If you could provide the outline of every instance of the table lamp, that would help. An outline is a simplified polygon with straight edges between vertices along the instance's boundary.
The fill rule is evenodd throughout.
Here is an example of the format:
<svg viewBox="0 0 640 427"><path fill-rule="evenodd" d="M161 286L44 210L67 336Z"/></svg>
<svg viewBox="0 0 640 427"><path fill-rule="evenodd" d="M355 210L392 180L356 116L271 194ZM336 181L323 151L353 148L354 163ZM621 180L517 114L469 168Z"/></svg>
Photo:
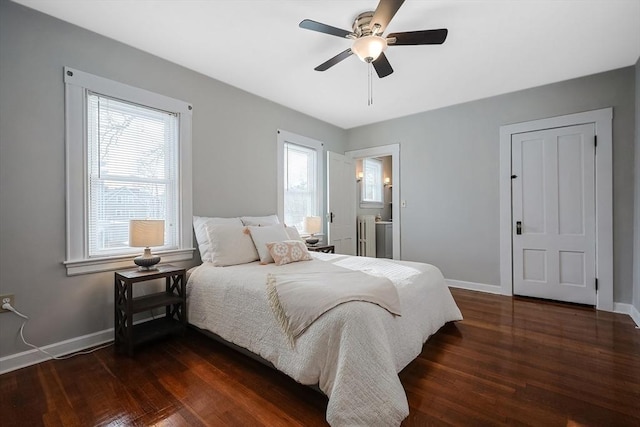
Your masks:
<svg viewBox="0 0 640 427"><path fill-rule="evenodd" d="M129 227L129 247L145 247L143 254L133 259L134 263L139 266L139 270L156 270L155 264L159 263L161 258L151 254L151 246L164 246L164 220L130 220Z"/></svg>
<svg viewBox="0 0 640 427"><path fill-rule="evenodd" d="M304 217L303 222L303 230L306 233L310 236L305 240L308 245L316 245L319 241L319 239L313 235L321 231L321 217L317 216L307 216L309 217Z"/></svg>

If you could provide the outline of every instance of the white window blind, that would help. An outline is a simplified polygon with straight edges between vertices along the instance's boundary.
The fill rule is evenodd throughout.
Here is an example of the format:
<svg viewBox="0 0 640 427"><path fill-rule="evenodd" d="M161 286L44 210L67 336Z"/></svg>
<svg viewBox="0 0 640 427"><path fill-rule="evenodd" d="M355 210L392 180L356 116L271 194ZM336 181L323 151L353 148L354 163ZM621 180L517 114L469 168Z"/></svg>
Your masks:
<svg viewBox="0 0 640 427"><path fill-rule="evenodd" d="M179 122L176 114L122 101L91 92L87 92L88 213L88 257L99 257L140 252L139 248L129 248L128 224L130 219L165 219L165 244L161 249L173 249L178 247L178 229L176 220L178 215L178 164Z"/></svg>
<svg viewBox="0 0 640 427"><path fill-rule="evenodd" d="M383 203L383 169L381 160L373 158L365 158L363 161L363 174L361 198L362 202L375 203Z"/></svg>
<svg viewBox="0 0 640 427"><path fill-rule="evenodd" d="M295 226L298 230L303 231L303 220L305 216L315 216L320 215L319 200L318 169L318 154L315 149L291 143L284 143L284 222L288 225Z"/></svg>

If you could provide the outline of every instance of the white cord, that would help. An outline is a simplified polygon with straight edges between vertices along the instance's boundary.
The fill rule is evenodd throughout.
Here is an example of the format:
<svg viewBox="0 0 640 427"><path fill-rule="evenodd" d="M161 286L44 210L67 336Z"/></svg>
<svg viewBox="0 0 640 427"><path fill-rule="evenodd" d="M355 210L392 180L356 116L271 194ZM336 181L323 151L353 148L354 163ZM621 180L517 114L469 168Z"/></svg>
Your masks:
<svg viewBox="0 0 640 427"><path fill-rule="evenodd" d="M89 350L81 351L76 352L68 355L62 356L56 356L44 350L37 346L26 341L24 334L24 328L28 321L29 317L23 314L18 311L8 303L2 304L2 309L10 311L22 318L25 319L21 325L19 330L20 336L24 344L45 354L52 359L57 360L63 360L80 355L85 355L110 346L114 344L112 342Z"/></svg>

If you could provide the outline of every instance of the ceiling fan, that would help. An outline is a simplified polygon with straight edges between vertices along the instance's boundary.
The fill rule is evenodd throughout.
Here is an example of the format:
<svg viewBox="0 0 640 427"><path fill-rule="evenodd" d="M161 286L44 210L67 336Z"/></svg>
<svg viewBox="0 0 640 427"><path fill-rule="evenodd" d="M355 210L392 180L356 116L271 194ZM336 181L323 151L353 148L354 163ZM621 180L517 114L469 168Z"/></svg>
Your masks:
<svg viewBox="0 0 640 427"><path fill-rule="evenodd" d="M386 77L394 71L384 53L388 46L443 44L448 34L448 29L439 29L392 33L385 37L381 36L391 20L405 0L380 0L376 10L361 13L355 19L352 26L352 32L307 19L300 22L299 27L306 29L353 40L352 47L342 52L316 67L315 71L325 71L355 53L362 61L372 64L380 78Z"/></svg>

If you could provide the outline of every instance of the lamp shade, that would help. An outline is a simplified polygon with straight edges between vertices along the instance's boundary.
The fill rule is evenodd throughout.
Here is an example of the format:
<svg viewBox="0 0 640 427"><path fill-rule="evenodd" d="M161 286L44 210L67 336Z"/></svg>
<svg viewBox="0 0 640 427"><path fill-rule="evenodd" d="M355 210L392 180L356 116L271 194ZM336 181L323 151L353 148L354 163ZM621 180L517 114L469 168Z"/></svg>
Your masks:
<svg viewBox="0 0 640 427"><path fill-rule="evenodd" d="M164 220L130 220L129 227L129 246L134 247L143 247L160 246L164 245Z"/></svg>
<svg viewBox="0 0 640 427"><path fill-rule="evenodd" d="M351 50L363 61L369 63L376 60L387 47L387 41L383 37L370 35L358 38L354 41Z"/></svg>
<svg viewBox="0 0 640 427"><path fill-rule="evenodd" d="M307 216L309 217L304 217L303 222L303 226L304 232L312 235L320 232L322 228L321 217L317 216Z"/></svg>

